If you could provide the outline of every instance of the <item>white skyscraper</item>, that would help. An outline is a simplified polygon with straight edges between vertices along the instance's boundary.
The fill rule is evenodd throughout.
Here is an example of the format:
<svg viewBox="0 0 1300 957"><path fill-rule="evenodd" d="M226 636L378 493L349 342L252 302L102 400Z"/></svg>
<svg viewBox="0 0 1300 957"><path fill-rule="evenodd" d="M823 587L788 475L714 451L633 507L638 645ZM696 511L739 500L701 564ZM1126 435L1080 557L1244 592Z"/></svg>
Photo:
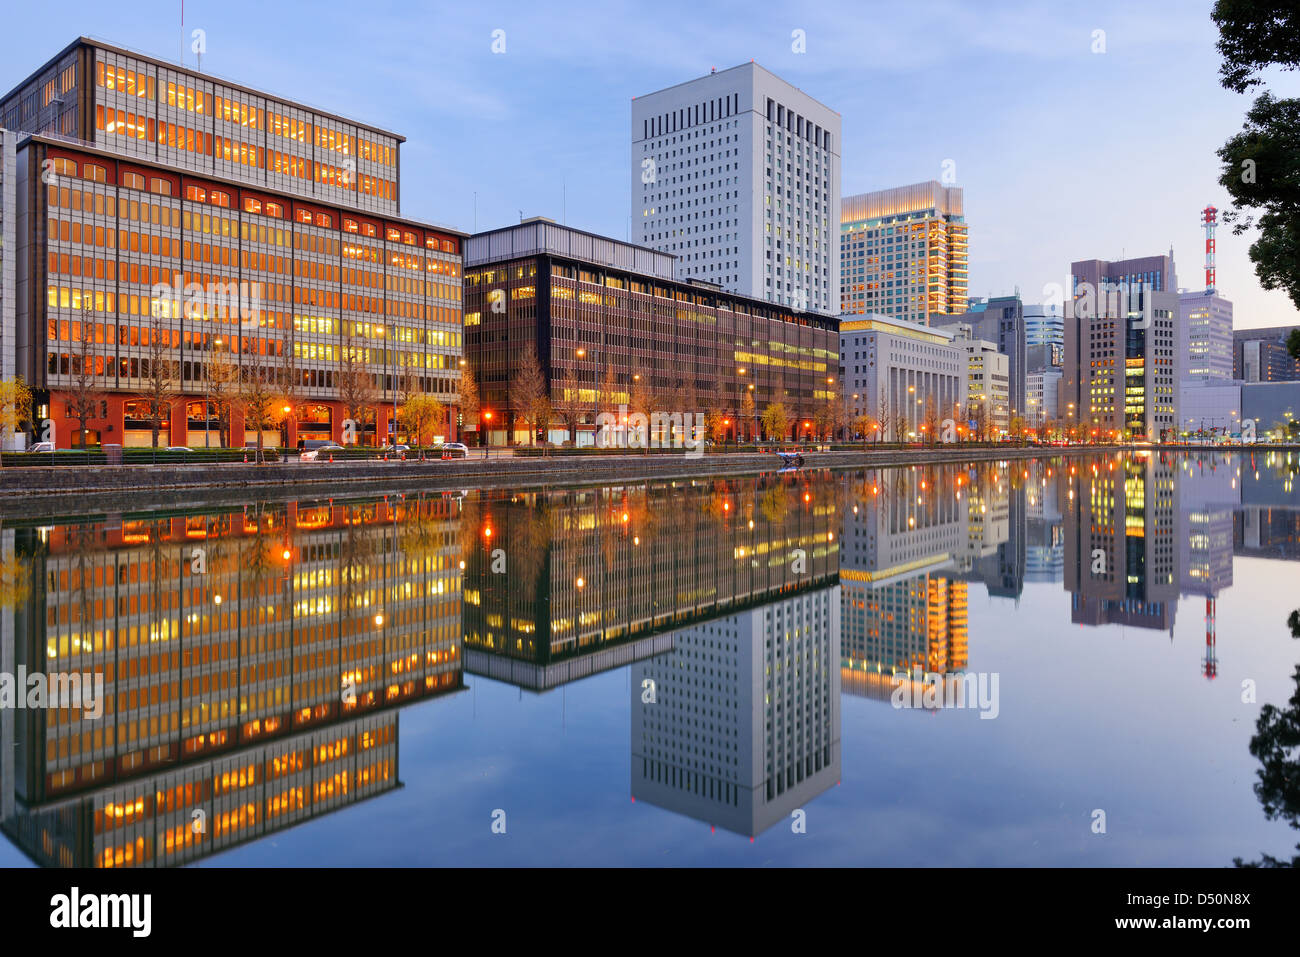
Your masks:
<svg viewBox="0 0 1300 957"><path fill-rule="evenodd" d="M841 117L836 113L752 61L634 99L631 112L631 240L678 256L678 278L705 280L744 295L818 312L838 314L840 290L839 222Z"/></svg>

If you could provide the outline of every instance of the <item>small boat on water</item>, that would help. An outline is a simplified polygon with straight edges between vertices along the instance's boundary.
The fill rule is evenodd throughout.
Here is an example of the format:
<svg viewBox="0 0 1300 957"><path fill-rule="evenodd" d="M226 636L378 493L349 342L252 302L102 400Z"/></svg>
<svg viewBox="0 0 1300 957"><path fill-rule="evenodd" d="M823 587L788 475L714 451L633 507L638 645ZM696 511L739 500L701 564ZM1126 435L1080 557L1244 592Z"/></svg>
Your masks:
<svg viewBox="0 0 1300 957"><path fill-rule="evenodd" d="M776 451L776 454L781 458L784 468L788 469L793 468L801 468L804 464L804 456L799 452Z"/></svg>

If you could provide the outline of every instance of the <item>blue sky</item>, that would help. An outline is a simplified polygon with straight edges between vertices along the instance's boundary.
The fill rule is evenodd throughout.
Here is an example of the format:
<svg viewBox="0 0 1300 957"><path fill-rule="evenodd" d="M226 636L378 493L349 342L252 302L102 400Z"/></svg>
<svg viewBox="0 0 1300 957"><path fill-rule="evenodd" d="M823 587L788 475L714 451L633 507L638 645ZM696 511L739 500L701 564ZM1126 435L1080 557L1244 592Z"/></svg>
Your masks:
<svg viewBox="0 0 1300 957"><path fill-rule="evenodd" d="M1175 252L1181 286L1201 288L1203 245L1197 217L1207 201L1225 207L1214 150L1239 127L1250 99L1221 89L1210 0L1049 3L929 0L804 3L677 2L471 3L280 3L192 0L185 4L186 30L205 29L204 71L394 130L407 138L403 153L402 213L468 230L496 227L538 214L620 238L628 234L630 98L753 58L843 115L843 194L940 178L945 160L953 160L970 224L971 294L998 295L1019 289L1028 301L1040 301L1045 283L1063 283L1071 260ZM175 61L181 50L180 2L119 4L66 0L53 16L46 5L14 5L0 37L0 87L8 89L80 33ZM1218 286L1235 303L1237 327L1297 323L1300 316L1282 293L1260 290L1246 252L1249 238L1220 229ZM1270 84L1281 95L1300 95L1300 76L1278 74ZM793 53L791 35L797 28L806 34L806 53ZM506 53L492 53L492 33L505 30ZM1093 53L1095 30L1105 30L1105 53Z"/></svg>

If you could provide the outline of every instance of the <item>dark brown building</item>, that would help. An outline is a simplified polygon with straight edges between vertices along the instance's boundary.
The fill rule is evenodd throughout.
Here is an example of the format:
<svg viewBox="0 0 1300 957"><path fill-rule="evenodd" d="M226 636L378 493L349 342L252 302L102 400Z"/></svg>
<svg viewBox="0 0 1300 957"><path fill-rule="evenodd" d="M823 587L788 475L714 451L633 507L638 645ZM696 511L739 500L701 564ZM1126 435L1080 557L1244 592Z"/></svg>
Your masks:
<svg viewBox="0 0 1300 957"><path fill-rule="evenodd" d="M483 420L494 443L527 442L529 425L511 394L511 382L530 349L535 350L554 411L549 434L553 442L571 438L563 411L577 411L578 444L592 443L597 413L617 413L622 404L634 411L720 413L729 439L757 434L765 407L779 401L785 405L789 426L783 438L807 436L815 410L836 393L838 362L838 320L724 292L718 285L672 279L675 256L538 219L475 235L465 243L465 355L480 385ZM745 393L753 395L753 416L746 415Z"/></svg>

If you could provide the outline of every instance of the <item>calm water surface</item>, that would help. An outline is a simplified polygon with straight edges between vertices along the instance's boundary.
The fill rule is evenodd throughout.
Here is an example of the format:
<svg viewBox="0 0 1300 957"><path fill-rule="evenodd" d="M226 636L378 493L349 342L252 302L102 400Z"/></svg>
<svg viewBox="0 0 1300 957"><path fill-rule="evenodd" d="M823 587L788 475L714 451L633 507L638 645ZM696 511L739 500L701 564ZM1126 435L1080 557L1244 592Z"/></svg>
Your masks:
<svg viewBox="0 0 1300 957"><path fill-rule="evenodd" d="M1264 703L1286 706L1300 649L1286 618L1300 602L1300 506L1294 457L1155 454L575 488L257 503L191 512L134 511L52 520L6 520L0 528L0 673L88 676L83 708L0 710L0 865L113 866L544 864L579 865L1230 865L1234 857L1291 856L1296 834L1262 811L1251 741Z"/></svg>

